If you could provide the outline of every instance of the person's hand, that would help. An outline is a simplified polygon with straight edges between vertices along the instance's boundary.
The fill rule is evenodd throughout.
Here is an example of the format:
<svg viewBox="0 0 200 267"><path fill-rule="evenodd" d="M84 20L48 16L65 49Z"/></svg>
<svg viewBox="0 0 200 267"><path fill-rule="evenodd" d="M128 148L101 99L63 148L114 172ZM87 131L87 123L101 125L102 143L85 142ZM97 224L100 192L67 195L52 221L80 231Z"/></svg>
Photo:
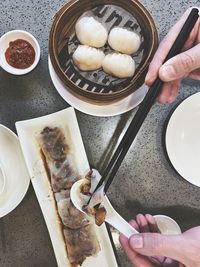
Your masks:
<svg viewBox="0 0 200 267"><path fill-rule="evenodd" d="M157 256L155 253L151 255L153 257L147 257L142 255L135 250L132 246L131 241L132 239L128 240L125 236L121 235L120 236L120 242L127 255L129 259L134 265L134 267L149 267L158 266L179 267L178 263L175 261L171 259L164 256ZM136 220L132 220L130 223L134 228L138 230L138 232L143 233L149 232L156 233L160 233L155 220L153 216L148 214L146 215L139 214L136 216Z"/></svg>
<svg viewBox="0 0 200 267"><path fill-rule="evenodd" d="M157 50L151 63L150 63L148 72L145 79L145 82L149 87L158 76L165 82L163 89L158 99L159 102L162 103L172 102L176 98L181 81L183 78L190 77L194 79L200 80L200 22L199 18L196 24L184 46L182 53L170 59L163 64L165 58L179 33L191 10L191 8L185 12L181 18L170 30L166 36L161 42Z"/></svg>
<svg viewBox="0 0 200 267"><path fill-rule="evenodd" d="M196 227L189 230L180 235L163 235L159 233L145 233L147 232L157 232L155 220L151 215L139 215L136 217L136 221L131 221L132 226L137 228L140 231L144 233L138 234L131 236L129 240L121 234L120 237L120 242L128 257L135 267L144 267L163 266L176 267L174 266L184 267L196 267L200 266L200 227ZM154 263L151 262L153 258Z"/></svg>

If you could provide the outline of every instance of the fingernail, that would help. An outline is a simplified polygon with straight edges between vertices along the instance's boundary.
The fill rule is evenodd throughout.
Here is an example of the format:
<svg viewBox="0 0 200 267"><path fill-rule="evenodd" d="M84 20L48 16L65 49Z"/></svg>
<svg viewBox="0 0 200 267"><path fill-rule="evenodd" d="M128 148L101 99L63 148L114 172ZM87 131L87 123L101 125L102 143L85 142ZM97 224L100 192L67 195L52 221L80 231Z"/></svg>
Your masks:
<svg viewBox="0 0 200 267"><path fill-rule="evenodd" d="M130 245L132 248L139 249L143 248L143 237L139 235L135 235L131 237L129 241L130 243Z"/></svg>
<svg viewBox="0 0 200 267"><path fill-rule="evenodd" d="M173 66L171 65L165 65L167 66L162 66L160 70L160 74L161 78L167 81L173 79L175 75L175 71Z"/></svg>

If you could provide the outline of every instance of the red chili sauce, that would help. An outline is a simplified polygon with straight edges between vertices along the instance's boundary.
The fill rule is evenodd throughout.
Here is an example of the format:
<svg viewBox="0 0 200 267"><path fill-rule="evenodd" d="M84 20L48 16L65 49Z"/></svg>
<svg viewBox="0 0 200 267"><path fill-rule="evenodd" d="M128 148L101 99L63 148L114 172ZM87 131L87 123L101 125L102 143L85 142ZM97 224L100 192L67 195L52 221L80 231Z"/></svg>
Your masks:
<svg viewBox="0 0 200 267"><path fill-rule="evenodd" d="M17 39L17 40L10 42L8 47L5 53L6 60L8 63L10 65L15 68L21 69L25 69L31 66L33 63L35 59L35 51L31 44L25 40L21 39Z"/></svg>

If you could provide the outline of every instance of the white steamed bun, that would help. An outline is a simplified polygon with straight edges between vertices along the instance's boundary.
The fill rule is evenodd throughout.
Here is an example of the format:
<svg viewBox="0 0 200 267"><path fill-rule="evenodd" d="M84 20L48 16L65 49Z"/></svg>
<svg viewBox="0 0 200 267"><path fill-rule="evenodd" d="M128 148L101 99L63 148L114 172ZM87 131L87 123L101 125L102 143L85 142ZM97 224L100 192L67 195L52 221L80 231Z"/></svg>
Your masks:
<svg viewBox="0 0 200 267"><path fill-rule="evenodd" d="M124 28L116 27L114 27L110 32L108 38L108 42L111 47L115 50L122 53L127 54L132 54L138 50L140 46L141 42L139 35L134 32L128 30Z"/></svg>
<svg viewBox="0 0 200 267"><path fill-rule="evenodd" d="M105 56L103 52L103 51L100 50L95 48L84 45L79 45L72 56L74 64L81 70L84 71L88 71L95 70L102 67L102 62Z"/></svg>
<svg viewBox="0 0 200 267"><path fill-rule="evenodd" d="M107 73L119 78L124 78L131 77L134 75L135 69L135 62L130 55L128 55L117 53L113 53L105 56L103 61L102 64L103 70Z"/></svg>
<svg viewBox="0 0 200 267"><path fill-rule="evenodd" d="M104 26L92 17L81 17L76 23L75 27L75 31L78 39L80 42L82 44L94 47L99 48L104 46L106 42L108 37L108 33Z"/></svg>

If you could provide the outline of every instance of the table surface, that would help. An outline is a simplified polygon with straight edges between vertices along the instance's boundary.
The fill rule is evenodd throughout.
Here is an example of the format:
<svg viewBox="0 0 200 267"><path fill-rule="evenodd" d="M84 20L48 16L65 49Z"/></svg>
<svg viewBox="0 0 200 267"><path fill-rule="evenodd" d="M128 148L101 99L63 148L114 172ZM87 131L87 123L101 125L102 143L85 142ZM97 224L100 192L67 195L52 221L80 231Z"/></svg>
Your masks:
<svg viewBox="0 0 200 267"><path fill-rule="evenodd" d="M117 211L128 221L139 213L165 214L170 216L178 222L183 230L199 224L200 218L200 207L199 188L188 183L175 172L165 158L162 145L162 134L165 121L174 105L194 93L199 91L199 83L191 80L185 80L182 84L178 98L174 103L165 105L155 104L150 112L119 170L113 183L108 193L109 197ZM11 75L0 69L0 123L16 132L15 125L16 121L33 118L58 111L69 106L58 94L51 81L48 69L48 37L54 14L66 2L62 0L40 0L6 0L0 2L0 35L14 29L21 29L29 31L37 38L41 47L41 58L39 64L35 70L27 75L19 77ZM24 199L16 209L6 216L0 219L0 266L7 267L36 267L57 266L54 254L46 226L31 184ZM135 112L134 110L118 116L103 118L87 115L77 111L76 112L85 148L90 164L101 171L105 167L110 156L124 127L128 125ZM158 30L160 39L164 37L168 30L180 16L187 7L198 5L199 0L141 0L153 16ZM124 267L131 266L119 245L117 231L112 231L117 250L120 265Z"/></svg>

